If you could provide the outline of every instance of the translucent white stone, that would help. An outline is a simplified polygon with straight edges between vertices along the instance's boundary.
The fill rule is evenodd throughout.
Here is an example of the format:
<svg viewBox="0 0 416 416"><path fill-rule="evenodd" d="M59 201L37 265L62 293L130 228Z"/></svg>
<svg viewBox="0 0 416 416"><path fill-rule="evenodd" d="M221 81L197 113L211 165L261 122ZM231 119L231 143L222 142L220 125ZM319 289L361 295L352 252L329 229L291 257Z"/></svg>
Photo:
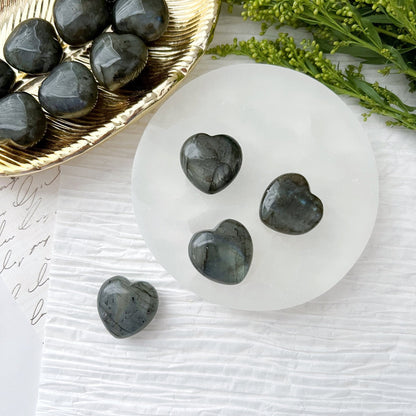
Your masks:
<svg viewBox="0 0 416 416"><path fill-rule="evenodd" d="M226 67L201 76L179 89L159 110L148 125L138 147L133 170L133 201L140 229L149 247L157 259L182 285L209 301L240 309L253 310L277 310L306 302L322 294L339 281L357 261L371 234L376 217L378 202L378 177L373 153L360 122L341 99L317 81L297 72L273 66L254 64L243 64ZM202 276L193 266L188 256L188 245L193 233L212 228L228 217L243 223L253 239L253 257L250 269L243 282L234 286L221 285ZM314 194L318 195L325 207L324 217L315 228L303 235L284 235L264 226L259 217L260 202L265 190L273 179L287 172L296 172L306 177ZM210 135L227 134L235 138L241 146L244 157L241 169L234 181L219 194L208 195L198 191L185 176L180 166L180 149L187 137L202 131Z"/></svg>

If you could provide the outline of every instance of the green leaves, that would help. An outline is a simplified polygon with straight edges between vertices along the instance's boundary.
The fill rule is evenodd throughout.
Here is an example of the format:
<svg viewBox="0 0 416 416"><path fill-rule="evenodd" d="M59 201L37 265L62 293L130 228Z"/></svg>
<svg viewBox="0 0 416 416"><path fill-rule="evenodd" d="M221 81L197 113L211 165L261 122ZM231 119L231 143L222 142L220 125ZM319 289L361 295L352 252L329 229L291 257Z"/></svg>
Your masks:
<svg viewBox="0 0 416 416"><path fill-rule="evenodd" d="M388 24L395 25L397 21L389 16L382 14L373 14L368 16L367 15L366 19L373 24L382 24L386 25Z"/></svg>
<svg viewBox="0 0 416 416"><path fill-rule="evenodd" d="M363 17L362 19L361 17L361 22L364 29L364 33L366 34L368 38L377 48L381 48L382 46L382 42L379 34L376 28L367 17Z"/></svg>
<svg viewBox="0 0 416 416"><path fill-rule="evenodd" d="M313 33L325 52L329 52L333 50L356 57L369 64L390 64L397 70L416 79L416 70L403 59L402 52L411 46L416 46L416 4L415 0L248 0L228 0L229 2L242 4L244 17L254 21L258 21L280 27L283 23L295 27L304 26Z"/></svg>
<svg viewBox="0 0 416 416"><path fill-rule="evenodd" d="M376 103L382 106L386 105L385 104L385 101L375 90L371 84L363 80L358 78L354 78L350 76L347 76L353 86L364 96L368 97Z"/></svg>
<svg viewBox="0 0 416 416"><path fill-rule="evenodd" d="M376 64L384 64L388 61L378 53L368 49L368 48L358 45L353 45L349 46L341 47L338 50L339 53L347 54L360 59L365 63Z"/></svg>
<svg viewBox="0 0 416 416"><path fill-rule="evenodd" d="M305 57L304 62L306 66L309 71L310 72L308 73L314 77L316 77L320 72L317 67L313 64L311 60Z"/></svg>
<svg viewBox="0 0 416 416"><path fill-rule="evenodd" d="M366 114L376 113L388 117L387 125L399 125L416 130L416 108L406 104L393 92L377 83L371 83L365 80L358 67L350 66L344 71L335 66L324 54L334 51L356 57L364 63L387 65L380 71L387 75L392 68L409 76L409 82L416 90L416 1L410 0L226 0L230 4L241 4L243 8L242 17L265 24L280 27L284 24L294 27L305 27L310 30L315 38L314 42L303 40L299 46L287 33L279 33L276 40L257 40L253 38L246 41L212 47L208 52L222 57L230 54L245 55L259 62L282 66L301 71L318 80L338 94L344 94L358 99L361 105L370 111Z"/></svg>
<svg viewBox="0 0 416 416"><path fill-rule="evenodd" d="M385 44L384 44L382 50L386 49L389 53L391 58L387 59L391 62L394 62L395 66L401 71L399 72L407 73L410 69L408 65L406 63L402 56L397 50L397 49L392 46Z"/></svg>

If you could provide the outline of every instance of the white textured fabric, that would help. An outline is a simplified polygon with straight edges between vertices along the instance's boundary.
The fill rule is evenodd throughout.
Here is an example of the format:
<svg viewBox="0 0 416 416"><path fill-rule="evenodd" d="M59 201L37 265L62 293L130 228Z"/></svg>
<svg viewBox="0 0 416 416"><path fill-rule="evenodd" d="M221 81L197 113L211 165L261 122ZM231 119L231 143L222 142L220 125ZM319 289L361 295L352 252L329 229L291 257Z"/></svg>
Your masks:
<svg viewBox="0 0 416 416"><path fill-rule="evenodd" d="M134 218L130 196L130 177L132 161L139 138L149 118L147 117L96 149L64 166L62 171L48 306L49 310L41 375L37 416L116 416L161 415L165 416L344 415L416 415L416 226L415 215L416 195L416 133L397 128L387 128L381 118L374 117L364 124L373 145L380 173L380 208L374 233L362 257L346 277L335 287L317 299L299 307L272 313L240 312L209 304L183 289L156 262L146 247ZM116 340L105 331L96 311L96 296L102 281L116 274L151 282L160 293L160 308L154 321L141 334L125 340ZM229 39L244 28L231 17L223 16L214 43ZM191 76L195 76L212 68L242 60L233 58L218 62L205 56ZM402 85L399 92L406 97L403 77L392 78ZM363 109L347 99L358 118Z"/></svg>

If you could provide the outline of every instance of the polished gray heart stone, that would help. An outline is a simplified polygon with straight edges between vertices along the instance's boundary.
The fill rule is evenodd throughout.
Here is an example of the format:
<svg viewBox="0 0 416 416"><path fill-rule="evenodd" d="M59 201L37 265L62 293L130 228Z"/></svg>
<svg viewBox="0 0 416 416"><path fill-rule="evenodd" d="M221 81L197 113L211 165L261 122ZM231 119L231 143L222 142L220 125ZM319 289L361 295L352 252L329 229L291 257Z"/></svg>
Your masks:
<svg viewBox="0 0 416 416"><path fill-rule="evenodd" d="M4 45L4 55L7 62L12 66L21 71L31 74L42 74L51 71L61 60L63 53L61 45L58 41L56 32L52 25L46 20L38 18L33 18L24 21L17 25L8 37Z"/></svg>
<svg viewBox="0 0 416 416"><path fill-rule="evenodd" d="M231 285L239 284L246 276L252 260L253 252L253 245L251 237L247 229L240 223L232 219L227 219L212 230L201 231L193 235L188 246L188 253L191 261L195 268L204 276L216 282Z"/></svg>
<svg viewBox="0 0 416 416"><path fill-rule="evenodd" d="M39 103L30 94L23 92L16 92L6 96L0 100L0 141L9 141L16 146L23 148L34 145L42 139L45 133L47 124L45 116Z"/></svg>
<svg viewBox="0 0 416 416"><path fill-rule="evenodd" d="M303 234L314 228L320 221L323 215L323 205L320 199L311 193L308 182L302 175L294 173L290 173L279 176L271 183L266 190L261 202L260 211L260 218L265 225L276 231L287 234L296 235Z"/></svg>
<svg viewBox="0 0 416 416"><path fill-rule="evenodd" d="M183 171L193 185L203 192L209 194L213 194L222 190L230 184L237 175L241 167L242 161L242 151L240 146L236 140L229 136L222 134L213 136L203 133L198 133L188 138L182 146L180 154L180 160Z"/></svg>
<svg viewBox="0 0 416 416"><path fill-rule="evenodd" d="M109 90L113 91L123 86L138 76L145 66L148 58L148 49L142 40L135 35L127 34L104 33L97 38L93 43L90 56L91 67L93 72L99 83Z"/></svg>
<svg viewBox="0 0 416 416"><path fill-rule="evenodd" d="M66 118L74 118L81 117L89 113L94 107L97 101L98 94L98 90L96 82L92 74L87 67L80 63L76 62L66 62L57 66L43 82L39 90L39 100L42 107L52 115L57 117Z"/></svg>
<svg viewBox="0 0 416 416"><path fill-rule="evenodd" d="M100 34L110 25L111 15L108 10L108 6L105 0L56 0L54 4L53 11L55 25L58 32L62 39L67 43L71 45L78 46L82 45L94 39Z"/></svg>
<svg viewBox="0 0 416 416"><path fill-rule="evenodd" d="M168 24L169 16L167 4L164 0L119 0L114 4L113 15L113 26L116 33L129 33L137 35L146 42L156 41L165 31Z"/></svg>
<svg viewBox="0 0 416 416"><path fill-rule="evenodd" d="M126 338L137 333L146 327L153 320L158 308L158 295L156 289L150 284L146 282L138 282L132 283L123 276L114 276L103 283L98 294L97 301L97 306L99 315L106 329L116 338Z"/></svg>
<svg viewBox="0 0 416 416"><path fill-rule="evenodd" d="M0 59L0 98L4 96L9 93L15 82L16 78L15 72L13 70L7 63Z"/></svg>

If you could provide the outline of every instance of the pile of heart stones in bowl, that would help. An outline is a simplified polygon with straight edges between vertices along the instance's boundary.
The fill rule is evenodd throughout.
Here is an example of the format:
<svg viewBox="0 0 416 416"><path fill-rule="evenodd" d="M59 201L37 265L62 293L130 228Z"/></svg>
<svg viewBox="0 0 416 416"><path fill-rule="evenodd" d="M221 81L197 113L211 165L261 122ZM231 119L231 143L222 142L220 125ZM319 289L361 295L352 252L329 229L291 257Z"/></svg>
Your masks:
<svg viewBox="0 0 416 416"><path fill-rule="evenodd" d="M9 142L16 147L25 148L35 145L42 139L46 131L47 123L44 110L54 117L69 119L83 117L92 111L96 104L98 96L97 82L108 91L115 91L139 76L148 61L148 43L157 40L167 29L169 17L168 8L165 0L86 0L56 0L53 8L54 26L46 20L39 18L28 19L16 26L7 39L3 47L5 62L0 59L0 98L0 135L0 142ZM38 96L39 102L31 95L25 92L11 92L16 80L16 73L11 67L30 75L41 75L48 74L40 86ZM90 52L90 61L92 72L83 64L76 62L61 62L63 58L63 49L60 40L73 47L80 47L93 40ZM113 32L104 32L111 24Z"/></svg>
<svg viewBox="0 0 416 416"><path fill-rule="evenodd" d="M232 285L240 284L248 273L253 255L253 243L249 232L243 224L233 219L226 219L212 229L195 233L190 240L188 247L188 255L193 266L204 276L217 283ZM262 223L271 229L284 234L299 235L309 232L321 221L323 214L323 205L320 199L310 192L309 185L305 177L297 173L286 173L275 178L266 189L260 203L259 216ZM203 133L199 133L187 138L180 151L180 162L183 171L192 184L199 190L207 194L215 194L226 188L237 176L242 165L242 149L236 140L229 135L221 134L213 136ZM98 312L105 326L116 338L123 338L133 335L148 325L155 315L158 305L158 296L153 286L146 282L130 283L125 277L115 276L104 282L98 295Z"/></svg>

